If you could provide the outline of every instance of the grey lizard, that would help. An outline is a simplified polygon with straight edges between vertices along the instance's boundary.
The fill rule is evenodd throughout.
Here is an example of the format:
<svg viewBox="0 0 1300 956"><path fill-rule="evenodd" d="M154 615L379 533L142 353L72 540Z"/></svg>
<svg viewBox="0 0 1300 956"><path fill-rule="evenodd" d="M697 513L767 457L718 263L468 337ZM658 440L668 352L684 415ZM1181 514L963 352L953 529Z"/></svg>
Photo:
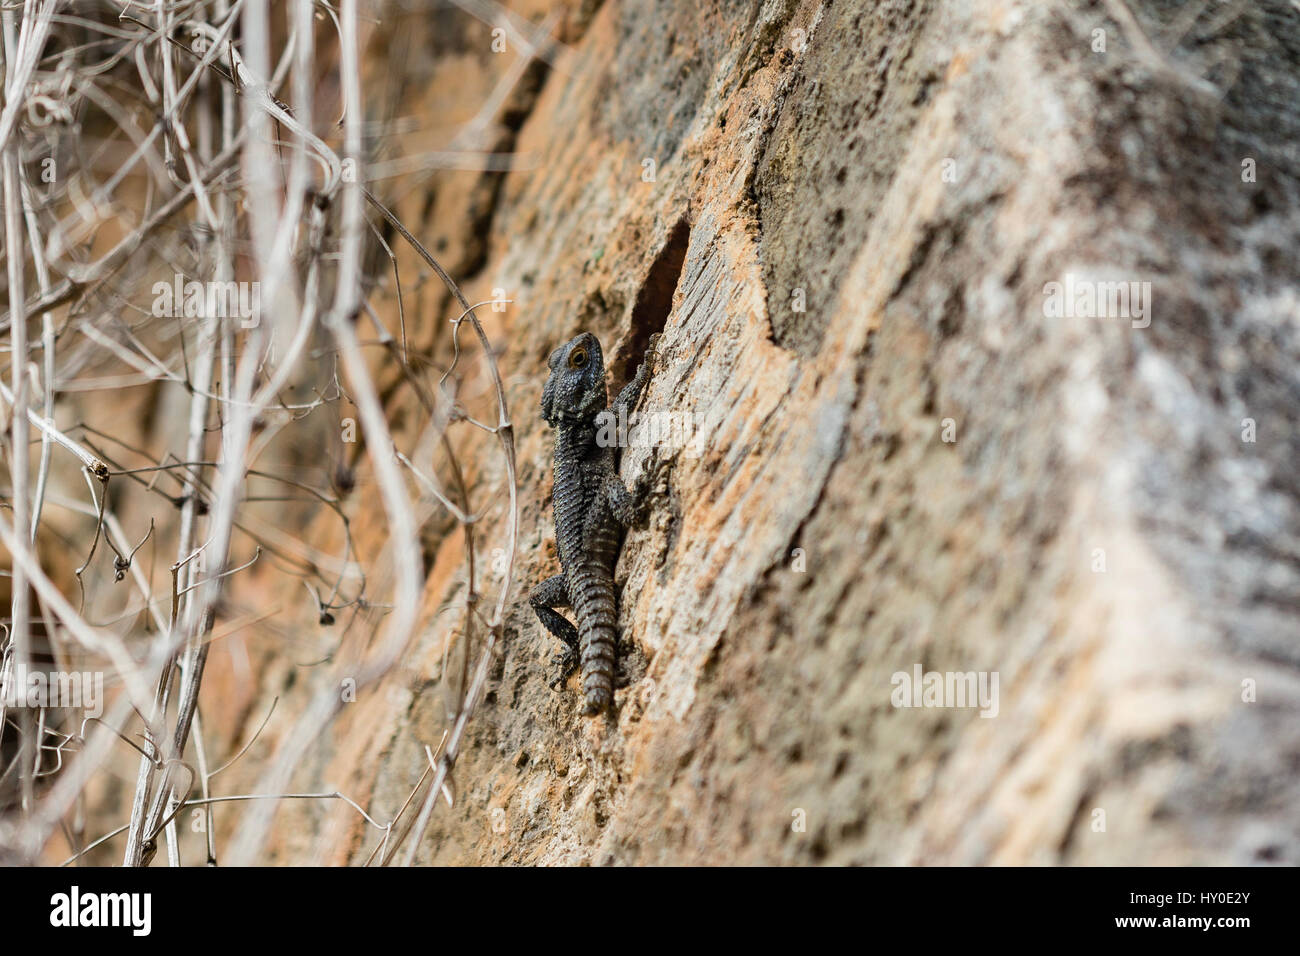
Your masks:
<svg viewBox="0 0 1300 956"><path fill-rule="evenodd" d="M551 687L558 687L581 665L584 715L598 714L611 705L614 689L617 599L613 574L623 529L645 515L650 479L644 475L629 492L618 475L615 443L601 440L602 412L626 421L649 381L658 335L651 337L644 360L609 410L601 346L595 336L585 331L551 353L548 363L551 372L542 392L542 416L555 430L553 504L561 572L539 583L528 601L547 630L567 646L553 661L560 669ZM571 606L577 619L577 627L556 610Z"/></svg>

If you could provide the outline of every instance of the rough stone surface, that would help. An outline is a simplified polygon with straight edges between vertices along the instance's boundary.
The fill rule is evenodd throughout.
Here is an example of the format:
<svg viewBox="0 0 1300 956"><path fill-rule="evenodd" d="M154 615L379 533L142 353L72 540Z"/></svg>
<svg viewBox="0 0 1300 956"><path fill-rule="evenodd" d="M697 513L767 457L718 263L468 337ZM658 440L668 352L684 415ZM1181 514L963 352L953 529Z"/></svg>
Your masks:
<svg viewBox="0 0 1300 956"><path fill-rule="evenodd" d="M422 863L1300 863L1300 373L1300 118L1300 12L1287 0L1232 6L1127 0L1152 48L1110 18L1117 3L972 0L705 1L689 4L513 4L522 19L554 18L554 67L527 69L471 146L520 154L516 173L447 172L382 194L479 301L507 289L510 310L483 314L506 376L518 443L522 532L506 640L455 774L455 807L438 806L417 858ZM633 682L618 693L615 719L581 719L575 684L559 695L546 688L554 645L526 605L527 590L557 569L549 501L550 436L537 411L548 352L583 327L600 335L620 386L652 333L662 330L664 358L645 405L698 420L702 453L678 452L650 527L629 533L617 571ZM384 820L401 807L443 731L465 557L461 532L426 506L426 618L400 673L344 710L297 776L300 789L337 787ZM437 117L400 141L400 155L438 147L485 102L512 59L490 53L489 27L453 7L383 8L370 39L374 115ZM251 646L256 681L243 681L235 653L213 653L205 714L220 746L236 747L255 730L272 695L291 712L324 677L268 642ZM378 837L345 806L295 801L279 811L270 860L363 862ZM1151 322L1046 316L1044 286L1066 278L1150 282ZM999 712L891 706L892 674L924 670L998 672ZM435 282L423 282L407 302L410 339L446 362L455 310ZM376 356L399 446L426 428L417 404ZM364 547L381 537L382 512L363 469L349 506ZM488 438L463 445L476 494L500 484L500 460ZM285 722L277 721L230 775L229 786L252 785ZM485 567L502 532L498 507L478 531ZM262 601L286 599L286 585L267 574ZM625 478L648 466L646 451L625 454ZM490 395L467 388L467 404L490 409ZM406 276L421 273L414 256L398 251Z"/></svg>

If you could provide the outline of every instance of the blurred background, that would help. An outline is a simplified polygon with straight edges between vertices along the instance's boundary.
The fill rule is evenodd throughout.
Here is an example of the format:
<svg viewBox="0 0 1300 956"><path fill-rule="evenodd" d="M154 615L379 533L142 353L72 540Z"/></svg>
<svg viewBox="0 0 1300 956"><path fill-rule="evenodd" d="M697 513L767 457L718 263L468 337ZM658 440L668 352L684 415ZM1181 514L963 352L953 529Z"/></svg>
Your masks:
<svg viewBox="0 0 1300 956"><path fill-rule="evenodd" d="M1203 864L1300 862L1300 436L1300 300L1295 253L1300 224L1300 10L1288 0L1128 0L651 2L30 0L0 10L4 55L2 417L0 859L18 864ZM624 479L666 462L666 483L647 527L629 531L617 569L626 682L609 717L580 718L575 687L549 689L555 645L526 604L529 589L558 570L550 502L551 433L537 411L549 352L584 328L599 336L617 390L659 332L661 357L643 407L671 417L691 439L623 450Z"/></svg>

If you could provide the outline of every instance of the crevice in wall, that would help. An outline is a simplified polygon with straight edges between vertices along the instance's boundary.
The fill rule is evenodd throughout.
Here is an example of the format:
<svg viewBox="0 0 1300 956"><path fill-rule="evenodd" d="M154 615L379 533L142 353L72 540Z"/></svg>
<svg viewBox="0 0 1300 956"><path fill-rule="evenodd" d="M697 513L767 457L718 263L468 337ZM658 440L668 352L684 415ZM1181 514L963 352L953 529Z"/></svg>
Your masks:
<svg viewBox="0 0 1300 956"><path fill-rule="evenodd" d="M618 389L631 378L643 357L652 335L662 332L672 308L673 298L682 274L690 238L690 225L684 217L672 229L648 271L632 309L629 331L609 365L614 373L614 384Z"/></svg>

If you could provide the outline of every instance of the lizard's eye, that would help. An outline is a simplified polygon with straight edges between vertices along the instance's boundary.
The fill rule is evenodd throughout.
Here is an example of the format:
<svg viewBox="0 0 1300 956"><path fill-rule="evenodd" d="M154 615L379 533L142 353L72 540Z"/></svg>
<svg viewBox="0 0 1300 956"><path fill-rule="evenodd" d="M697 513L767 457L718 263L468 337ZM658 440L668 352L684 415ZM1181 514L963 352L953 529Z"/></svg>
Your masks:
<svg viewBox="0 0 1300 956"><path fill-rule="evenodd" d="M570 369L580 369L584 367L588 364L589 357L586 348L578 347L569 352L568 365Z"/></svg>

